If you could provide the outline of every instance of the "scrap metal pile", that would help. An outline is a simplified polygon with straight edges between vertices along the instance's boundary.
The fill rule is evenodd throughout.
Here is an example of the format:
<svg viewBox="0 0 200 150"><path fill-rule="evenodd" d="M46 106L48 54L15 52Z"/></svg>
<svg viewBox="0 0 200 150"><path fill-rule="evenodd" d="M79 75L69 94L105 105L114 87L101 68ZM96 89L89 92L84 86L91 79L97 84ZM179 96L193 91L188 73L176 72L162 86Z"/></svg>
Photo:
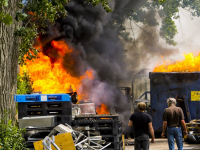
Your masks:
<svg viewBox="0 0 200 150"><path fill-rule="evenodd" d="M107 141L106 142L106 144L111 143L109 147L106 149L111 150L119 150L123 149L122 132L122 123L119 121L118 116L119 115L78 115L80 116L76 116L74 120L72 121L72 125L74 128L78 127L89 126L93 131L88 132L93 135L101 135L103 140ZM85 133L86 135L86 131L84 131Z"/></svg>
<svg viewBox="0 0 200 150"><path fill-rule="evenodd" d="M27 142L28 147L31 148L35 147L35 150L37 150L35 144L33 143L37 143L37 141L48 141L46 142L50 144L46 144L43 142L43 147L46 147L46 149L50 150L50 146L51 144L56 145L56 144L49 139L52 138L57 135L65 133L70 133L72 137L74 145L75 146L77 150L90 149L97 149L114 150L112 149L118 150L122 150L123 148L122 133L122 123L118 120L118 116L116 115L80 115L75 117L72 121L72 126L65 124L66 125L60 124L53 128L51 127L57 125L54 121L56 116L47 116L49 117L44 119L46 119L46 123L43 121L39 121L43 119L44 121L43 116L37 117L31 117L24 119L21 120L20 123L21 124L25 122L29 122L29 124L33 124L35 126L40 122L41 123L47 127L33 127L31 126L26 127L27 132L24 136Z"/></svg>
<svg viewBox="0 0 200 150"><path fill-rule="evenodd" d="M118 119L118 115L96 115L95 109L95 105L92 103L78 104L72 105L70 95L66 94L29 94L25 95L16 95L14 100L18 102L19 112L19 128L26 128L26 132L24 135L28 148L33 148L33 147L37 150L45 148L51 150L51 145L53 146L52 150L60 148L58 147L64 147L64 149L71 150L69 147L79 150L99 149L100 150L123 150L122 133L122 123Z"/></svg>
<svg viewBox="0 0 200 150"><path fill-rule="evenodd" d="M186 123L186 127L188 132L187 136L184 137L185 141L189 142L187 143L200 144L200 120L193 120L191 121L189 122L191 123Z"/></svg>
<svg viewBox="0 0 200 150"><path fill-rule="evenodd" d="M100 144L105 144L105 141L101 139L103 138L100 136L85 136L82 132L74 130L73 130L71 126L67 124L65 125L61 124L57 126L48 134L50 135L46 136L42 142L43 147L47 149L47 150L51 150L51 145L57 149L58 150L60 150L59 146L57 145L55 141L55 137L56 135L60 135L66 133L70 133L72 138L67 138L65 139L69 141L72 139L74 144L75 145L71 144L71 145L69 144L67 145L69 150L77 148L75 149L80 150L94 150L94 149L98 150L102 150L109 146L112 143L106 144L108 145L103 146ZM37 145L41 143L40 141L34 143L35 150L40 150L41 145ZM62 143L63 146L66 143ZM64 139L63 136L62 139ZM72 146L71 147L71 148L68 147ZM88 129L89 131L89 128Z"/></svg>

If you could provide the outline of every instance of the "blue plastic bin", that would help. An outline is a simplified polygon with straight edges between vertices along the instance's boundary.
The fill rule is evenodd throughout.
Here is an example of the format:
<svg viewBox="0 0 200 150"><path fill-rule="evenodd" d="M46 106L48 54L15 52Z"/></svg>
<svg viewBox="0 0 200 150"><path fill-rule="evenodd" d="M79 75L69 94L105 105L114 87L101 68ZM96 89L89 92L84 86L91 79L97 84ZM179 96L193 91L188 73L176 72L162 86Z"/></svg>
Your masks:
<svg viewBox="0 0 200 150"><path fill-rule="evenodd" d="M25 94L23 95L16 95L14 96L14 100L19 103L24 102L58 102L67 101L71 101L71 96L68 94Z"/></svg>

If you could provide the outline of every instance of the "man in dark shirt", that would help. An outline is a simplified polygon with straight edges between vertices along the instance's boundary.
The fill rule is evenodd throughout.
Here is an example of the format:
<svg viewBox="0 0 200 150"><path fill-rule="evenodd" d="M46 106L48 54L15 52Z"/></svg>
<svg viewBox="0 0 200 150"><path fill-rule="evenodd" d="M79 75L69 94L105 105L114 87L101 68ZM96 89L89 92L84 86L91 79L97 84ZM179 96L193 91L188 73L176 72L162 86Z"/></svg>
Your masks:
<svg viewBox="0 0 200 150"><path fill-rule="evenodd" d="M149 133L150 133L152 138L151 142L154 143L154 138L155 140L154 134L154 130L152 126L152 119L150 115L145 113L144 111L146 108L146 104L143 102L139 102L137 106L139 110L139 112L133 113L130 117L129 122L129 126L133 126L134 127L135 139L135 150L141 150L141 149L145 150L149 150Z"/></svg>
<svg viewBox="0 0 200 150"><path fill-rule="evenodd" d="M182 125L184 129L184 133L187 134L187 131L184 119L184 115L182 109L180 107L176 107L176 99L172 98L168 98L167 100L168 106L169 107L165 109L163 116L163 131L161 135L161 137L165 137L165 131L167 126L167 134L168 140L169 150L174 150L174 138L176 139L176 143L178 148L178 150L183 150L183 143L181 125Z"/></svg>

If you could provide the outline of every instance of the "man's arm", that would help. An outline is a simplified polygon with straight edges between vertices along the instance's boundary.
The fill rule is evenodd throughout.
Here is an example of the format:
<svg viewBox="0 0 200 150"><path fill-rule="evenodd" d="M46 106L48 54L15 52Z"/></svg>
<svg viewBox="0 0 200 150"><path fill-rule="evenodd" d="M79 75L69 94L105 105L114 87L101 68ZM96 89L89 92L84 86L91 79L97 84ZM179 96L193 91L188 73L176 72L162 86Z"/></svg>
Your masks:
<svg viewBox="0 0 200 150"><path fill-rule="evenodd" d="M154 143L155 142L154 139L155 141L154 130L152 124L152 122L149 122L148 125L150 134L152 138L151 142Z"/></svg>
<svg viewBox="0 0 200 150"><path fill-rule="evenodd" d="M128 125L129 127L133 126L133 123L130 119Z"/></svg>
<svg viewBox="0 0 200 150"><path fill-rule="evenodd" d="M163 137L165 137L165 133L167 125L167 121L163 121L163 131L161 135L161 137L165 138Z"/></svg>
<svg viewBox="0 0 200 150"><path fill-rule="evenodd" d="M181 124L184 129L184 133L187 134L187 130L186 125L184 120L181 120Z"/></svg>

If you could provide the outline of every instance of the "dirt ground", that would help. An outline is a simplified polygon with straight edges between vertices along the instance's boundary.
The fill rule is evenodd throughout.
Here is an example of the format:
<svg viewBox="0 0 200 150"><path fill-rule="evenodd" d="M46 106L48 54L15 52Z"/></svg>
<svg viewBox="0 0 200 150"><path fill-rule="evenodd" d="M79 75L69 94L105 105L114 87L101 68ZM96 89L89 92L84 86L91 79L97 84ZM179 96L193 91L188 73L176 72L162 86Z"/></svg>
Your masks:
<svg viewBox="0 0 200 150"><path fill-rule="evenodd" d="M169 150L167 140L166 138L159 138L155 140L155 143L151 143L150 145L150 149L148 150ZM183 147L184 150L200 150L200 144L188 144L184 142ZM134 150L134 145L128 145L130 146L125 146L125 150ZM125 143L134 143L134 140L131 140L125 139ZM175 145L175 150L178 150L176 144Z"/></svg>

